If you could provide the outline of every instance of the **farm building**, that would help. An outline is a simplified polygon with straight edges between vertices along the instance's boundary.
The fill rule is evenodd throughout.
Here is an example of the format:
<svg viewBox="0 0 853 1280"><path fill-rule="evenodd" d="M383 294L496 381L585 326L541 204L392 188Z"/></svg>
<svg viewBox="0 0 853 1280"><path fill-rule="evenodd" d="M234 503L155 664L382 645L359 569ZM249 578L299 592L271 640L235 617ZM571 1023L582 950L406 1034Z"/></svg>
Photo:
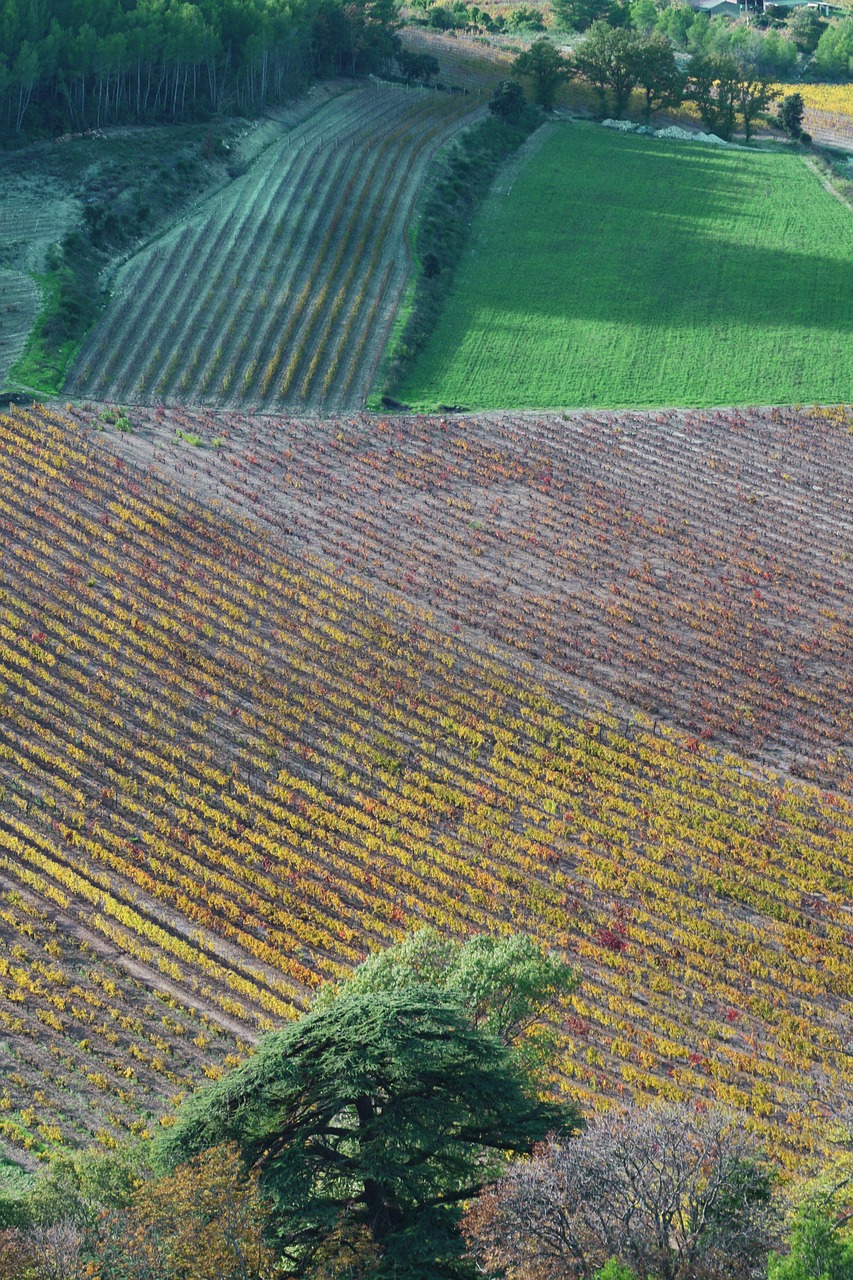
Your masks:
<svg viewBox="0 0 853 1280"><path fill-rule="evenodd" d="M828 17L843 11L837 6L827 3L823 3L818 0L763 0L763 11L766 12L771 9L779 9L792 10L805 7L815 10L821 16Z"/></svg>
<svg viewBox="0 0 853 1280"><path fill-rule="evenodd" d="M706 13L710 17L722 15L736 17L740 15L744 7L733 0L690 0L691 7L698 12Z"/></svg>

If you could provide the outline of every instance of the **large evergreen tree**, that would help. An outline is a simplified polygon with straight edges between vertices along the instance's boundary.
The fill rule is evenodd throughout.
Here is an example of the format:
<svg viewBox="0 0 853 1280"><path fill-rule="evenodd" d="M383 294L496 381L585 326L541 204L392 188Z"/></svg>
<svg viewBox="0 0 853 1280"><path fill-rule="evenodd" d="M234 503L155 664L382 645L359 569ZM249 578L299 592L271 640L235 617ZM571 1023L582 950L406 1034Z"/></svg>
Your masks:
<svg viewBox="0 0 853 1280"><path fill-rule="evenodd" d="M574 1109L537 1099L513 1049L475 1023L462 1001L436 987L420 982L400 990L344 993L286 1029L268 1036L250 1061L188 1100L163 1142L162 1155L173 1166L212 1146L235 1140L249 1165L262 1170L264 1190L275 1206L274 1219L284 1260L299 1275L334 1241L341 1241L341 1275L344 1271L346 1245L367 1235L375 1258L368 1275L398 1277L457 1277L470 1274L457 1226L462 1204L498 1171L507 1154L528 1151L550 1131L568 1132L578 1125Z"/></svg>

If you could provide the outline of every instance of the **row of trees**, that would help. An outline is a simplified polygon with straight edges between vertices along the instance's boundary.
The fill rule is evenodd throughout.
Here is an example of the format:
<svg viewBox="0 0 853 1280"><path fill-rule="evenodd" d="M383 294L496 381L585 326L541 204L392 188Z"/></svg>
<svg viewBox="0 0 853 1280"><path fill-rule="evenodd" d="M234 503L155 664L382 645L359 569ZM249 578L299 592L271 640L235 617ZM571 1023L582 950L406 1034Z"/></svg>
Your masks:
<svg viewBox="0 0 853 1280"><path fill-rule="evenodd" d="M248 113L268 102L281 101L318 74L361 74L388 66L398 49L396 0L200 0L141 0L131 5L119 0L54 0L49 4L4 0L0 8L0 129L8 135L94 128L120 121L166 121L196 118L225 110Z"/></svg>
<svg viewBox="0 0 853 1280"><path fill-rule="evenodd" d="M805 6L792 12L780 6L776 18L762 12L758 0L750 0L744 7L757 11L750 24L734 23L723 17L713 18L683 2L663 3L659 0L552 0L552 8L558 27L582 33L599 20L615 27L629 26L642 31L658 30L669 36L677 47L707 54L734 53L743 61L750 61L760 70L777 75L791 74L797 64L797 55L814 56L810 69L828 79L848 79L853 65L853 49L850 45L853 20L850 16L830 20Z"/></svg>
<svg viewBox="0 0 853 1280"><path fill-rule="evenodd" d="M592 85L598 98L600 115L622 118L636 89L642 92L647 124L655 110L677 106L685 99L695 102L707 129L723 138L730 138L739 118L748 140L758 117L777 96L774 84L730 55L710 56L695 54L684 72L679 69L670 40L658 31L648 34L599 22L593 25L568 58L546 39L540 39L515 59L512 69L517 76L531 80L534 99L546 110L552 109L559 85L579 74ZM504 112L504 88L498 90L496 112Z"/></svg>
<svg viewBox="0 0 853 1280"><path fill-rule="evenodd" d="M737 1117L715 1106L662 1104L592 1118L585 1128L572 1105L542 1099L556 1059L550 1015L577 982L571 969L521 936L498 941L478 936L461 946L426 929L365 963L343 987L325 989L305 1017L267 1038L249 1061L187 1101L161 1139L126 1151L57 1158L31 1185L0 1180L0 1272L4 1280L261 1280L282 1276L327 1280L473 1280L475 1274L529 1280L724 1280L787 1280L851 1280L853 1249L843 1235L850 1202L849 1158L813 1187L794 1215L788 1250L780 1249L784 1208L773 1171Z"/></svg>
<svg viewBox="0 0 853 1280"><path fill-rule="evenodd" d="M753 20L749 25L722 17L713 18L684 4L678 3L659 8L653 0L632 0L629 10L631 27L643 31L657 30L668 36L677 48L711 56L730 54L759 73L786 79L794 77L799 66L806 79L848 80L853 74L853 17L827 19L805 6L790 12L783 25L762 28Z"/></svg>

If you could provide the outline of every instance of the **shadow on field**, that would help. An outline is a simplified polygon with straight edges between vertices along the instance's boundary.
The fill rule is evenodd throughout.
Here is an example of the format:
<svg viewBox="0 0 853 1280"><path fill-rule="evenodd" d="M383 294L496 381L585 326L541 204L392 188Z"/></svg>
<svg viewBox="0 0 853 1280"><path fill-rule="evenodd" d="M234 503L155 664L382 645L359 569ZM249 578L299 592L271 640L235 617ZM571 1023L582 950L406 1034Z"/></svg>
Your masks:
<svg viewBox="0 0 853 1280"><path fill-rule="evenodd" d="M813 245L799 248L798 224L807 218L791 194L789 244L766 243L781 234L779 216L771 217L763 199L779 201L779 175L766 164L772 157L655 142L646 138L607 138L603 145L588 133L580 135L581 145L559 155L563 164L544 163L536 189L537 209L526 219L513 212L512 243L506 252L507 274L497 272L486 286L491 328L516 329L532 316L667 328L721 321L761 325L766 330L800 324L842 332L853 330L853 257L816 252ZM523 303L517 303L519 288L507 289L507 278L517 279L523 277ZM625 147L618 166L612 163L613 145Z"/></svg>

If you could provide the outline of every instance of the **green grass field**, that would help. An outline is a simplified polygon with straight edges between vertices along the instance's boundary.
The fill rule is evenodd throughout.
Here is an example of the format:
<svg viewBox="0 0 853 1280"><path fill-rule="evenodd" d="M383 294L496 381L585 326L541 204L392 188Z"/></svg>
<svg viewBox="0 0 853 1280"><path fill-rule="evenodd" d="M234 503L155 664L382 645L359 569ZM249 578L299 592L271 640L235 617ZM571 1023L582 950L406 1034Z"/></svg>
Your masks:
<svg viewBox="0 0 853 1280"><path fill-rule="evenodd" d="M800 155L782 151L750 153L616 134L589 124L558 125L503 195L498 185L486 202L437 328L397 396L418 409L450 404L473 408L613 407L834 402L853 400L853 213L824 188Z"/></svg>

